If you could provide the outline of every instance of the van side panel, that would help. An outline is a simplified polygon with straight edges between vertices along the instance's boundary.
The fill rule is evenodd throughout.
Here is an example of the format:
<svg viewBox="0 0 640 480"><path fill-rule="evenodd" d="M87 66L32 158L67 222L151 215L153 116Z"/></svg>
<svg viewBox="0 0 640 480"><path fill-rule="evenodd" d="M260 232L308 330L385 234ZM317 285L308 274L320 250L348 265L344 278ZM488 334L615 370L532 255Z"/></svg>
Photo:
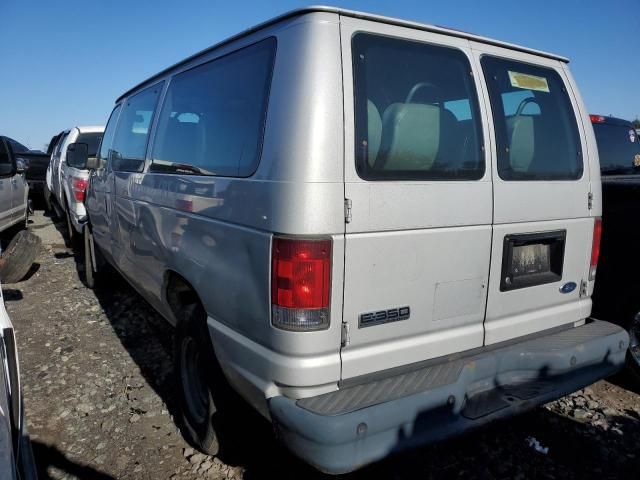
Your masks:
<svg viewBox="0 0 640 480"><path fill-rule="evenodd" d="M232 382L249 383L269 397L277 394L282 386L299 387L323 385L334 390L340 377L340 345L344 250L343 126L339 28L336 14L317 13L299 17L243 39L184 67L189 68L270 36L278 39L261 159L255 174L248 178L235 178L157 173L117 173L115 186L122 247L133 253L126 274L137 289L171 320L164 293L166 272L174 272L186 279L196 290L209 316L209 326L217 353ZM333 238L331 324L329 330L306 333L288 332L271 327L270 266L272 234L328 237ZM153 151L153 128L147 157Z"/></svg>

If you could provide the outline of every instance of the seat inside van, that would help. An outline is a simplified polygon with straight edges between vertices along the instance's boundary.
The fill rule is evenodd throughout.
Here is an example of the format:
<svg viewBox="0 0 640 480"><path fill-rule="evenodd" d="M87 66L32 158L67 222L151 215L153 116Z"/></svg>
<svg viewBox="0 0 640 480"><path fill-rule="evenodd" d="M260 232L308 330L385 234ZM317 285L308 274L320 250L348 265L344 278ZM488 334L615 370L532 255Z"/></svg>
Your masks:
<svg viewBox="0 0 640 480"><path fill-rule="evenodd" d="M526 98L520 104L514 115L506 118L507 134L509 141L509 164L512 171L517 174L526 174L530 172L545 172L552 173L560 168L565 168L566 163L558 161L556 151L567 150L566 136L558 133L564 132L563 117L554 114L554 106L540 96Z"/></svg>
<svg viewBox="0 0 640 480"><path fill-rule="evenodd" d="M452 112L440 104L410 102L406 103L393 103L386 108L382 116L374 102L369 99L367 103L367 110L369 134L368 143L368 162L371 167L387 170L430 170L435 167L455 170L463 167L465 163L465 153L468 135L473 135L473 126L470 121L463 127Z"/></svg>

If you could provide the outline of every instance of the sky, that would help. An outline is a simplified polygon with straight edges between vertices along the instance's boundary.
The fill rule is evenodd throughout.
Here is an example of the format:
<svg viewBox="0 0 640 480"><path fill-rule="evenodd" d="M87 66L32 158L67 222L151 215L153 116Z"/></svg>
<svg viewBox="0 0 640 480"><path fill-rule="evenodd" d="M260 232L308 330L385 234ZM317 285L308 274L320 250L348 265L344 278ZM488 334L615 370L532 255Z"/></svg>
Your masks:
<svg viewBox="0 0 640 480"><path fill-rule="evenodd" d="M0 0L0 134L11 137L34 149L43 149L53 135L75 125L100 125L105 124L117 96L155 73L229 36L286 11L314 3L294 1L138 0ZM631 119L640 116L640 0L432 0L344 1L334 0L330 5L449 27L567 56L571 61L570 66L589 112Z"/></svg>

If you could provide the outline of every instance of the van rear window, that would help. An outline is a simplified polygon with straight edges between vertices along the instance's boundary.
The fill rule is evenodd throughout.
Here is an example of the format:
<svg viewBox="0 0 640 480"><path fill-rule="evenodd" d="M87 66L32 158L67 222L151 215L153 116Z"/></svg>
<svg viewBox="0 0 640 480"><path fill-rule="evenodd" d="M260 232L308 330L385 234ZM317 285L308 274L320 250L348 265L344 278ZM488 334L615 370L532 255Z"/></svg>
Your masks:
<svg viewBox="0 0 640 480"><path fill-rule="evenodd" d="M479 179L484 175L485 167L478 101L469 61L462 50L370 34L358 33L352 39L355 103L356 164L359 177L369 180L470 180Z"/></svg>
<svg viewBox="0 0 640 480"><path fill-rule="evenodd" d="M488 88L496 133L498 172L501 179L508 180L568 180L582 178L583 166L580 138L573 109L565 86L559 74L551 69L485 55L481 61Z"/></svg>

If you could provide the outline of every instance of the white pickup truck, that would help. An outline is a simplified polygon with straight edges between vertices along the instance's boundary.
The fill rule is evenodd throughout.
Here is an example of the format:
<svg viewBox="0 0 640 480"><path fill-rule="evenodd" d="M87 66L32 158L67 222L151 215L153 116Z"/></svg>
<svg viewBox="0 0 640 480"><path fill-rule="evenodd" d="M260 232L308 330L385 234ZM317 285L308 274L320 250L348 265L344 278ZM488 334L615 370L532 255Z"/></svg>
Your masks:
<svg viewBox="0 0 640 480"><path fill-rule="evenodd" d="M104 130L104 126L78 126L63 132L59 135L58 142L52 153L47 174L47 185L49 192L48 200L58 216L65 219L69 244L71 246L82 230L87 217L84 205L84 198L89 174L87 169L72 165L67 160L67 147L73 143L82 143L87 144L89 157L95 156L98 147Z"/></svg>

